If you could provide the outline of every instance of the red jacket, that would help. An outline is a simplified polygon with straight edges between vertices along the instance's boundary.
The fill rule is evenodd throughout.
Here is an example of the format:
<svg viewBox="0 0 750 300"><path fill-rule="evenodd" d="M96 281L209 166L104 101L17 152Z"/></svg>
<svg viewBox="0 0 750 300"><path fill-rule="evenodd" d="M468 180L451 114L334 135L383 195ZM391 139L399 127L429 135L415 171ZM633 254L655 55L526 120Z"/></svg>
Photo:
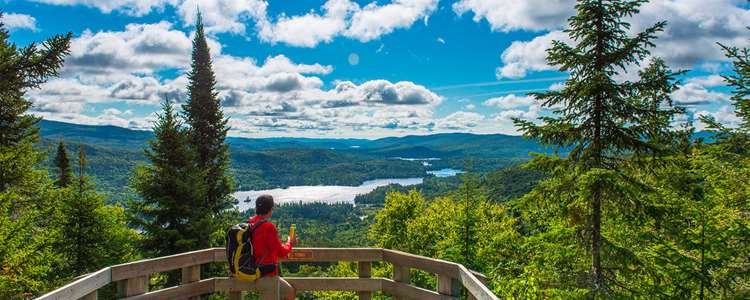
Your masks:
<svg viewBox="0 0 750 300"><path fill-rule="evenodd" d="M288 242L282 246L276 226L269 221L256 228L252 236L253 249L257 259L256 263L260 265L273 264L278 264L280 258L286 258L292 249L292 245ZM248 223L253 223L261 219L258 215L248 218ZM266 275L267 276L278 276L278 267L273 272Z"/></svg>

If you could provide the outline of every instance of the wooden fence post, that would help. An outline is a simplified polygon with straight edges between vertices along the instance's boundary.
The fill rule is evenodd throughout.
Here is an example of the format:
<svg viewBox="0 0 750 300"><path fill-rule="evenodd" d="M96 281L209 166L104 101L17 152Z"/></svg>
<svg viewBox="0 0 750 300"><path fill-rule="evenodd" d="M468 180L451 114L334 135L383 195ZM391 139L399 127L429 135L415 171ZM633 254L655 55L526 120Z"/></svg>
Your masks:
<svg viewBox="0 0 750 300"><path fill-rule="evenodd" d="M143 294L148 291L149 283L149 276L140 276L119 281L117 284L117 293L119 298L123 298Z"/></svg>
<svg viewBox="0 0 750 300"><path fill-rule="evenodd" d="M260 297L261 300L280 300L279 279L278 275L270 278L274 279L269 281L270 286L259 287Z"/></svg>
<svg viewBox="0 0 750 300"><path fill-rule="evenodd" d="M81 298L79 299L82 300L97 300L98 298L98 290L96 290L92 292Z"/></svg>
<svg viewBox="0 0 750 300"><path fill-rule="evenodd" d="M181 284L185 284L195 282L200 280L200 276L201 266L199 265L195 265L193 266L183 267L181 271ZM199 297L191 297L187 299L190 300L197 300L201 298Z"/></svg>
<svg viewBox="0 0 750 300"><path fill-rule="evenodd" d="M243 298L243 292L241 291L230 291L229 294L229 300L242 300Z"/></svg>
<svg viewBox="0 0 750 300"><path fill-rule="evenodd" d="M358 274L359 278L371 278L371 263L369 262L358 262ZM372 298L373 293L369 291L359 291L358 294L360 300L371 300Z"/></svg>
<svg viewBox="0 0 750 300"><path fill-rule="evenodd" d="M460 297L462 286L458 279L449 277L449 276L438 274L437 290L439 294L455 297Z"/></svg>
<svg viewBox="0 0 750 300"><path fill-rule="evenodd" d="M408 267L401 266L397 265L393 265L393 278L395 282L406 284L410 284L410 268ZM394 297L393 299L400 300L405 298L399 297Z"/></svg>

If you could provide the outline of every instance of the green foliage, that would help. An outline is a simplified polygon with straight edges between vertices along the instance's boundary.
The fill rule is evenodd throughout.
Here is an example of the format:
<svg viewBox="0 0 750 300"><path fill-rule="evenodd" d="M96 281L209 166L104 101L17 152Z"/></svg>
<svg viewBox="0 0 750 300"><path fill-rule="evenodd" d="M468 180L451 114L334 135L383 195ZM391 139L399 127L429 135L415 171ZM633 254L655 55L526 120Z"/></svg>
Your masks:
<svg viewBox="0 0 750 300"><path fill-rule="evenodd" d="M57 258L52 245L55 239L54 230L49 230L55 205L54 198L50 197L51 182L45 172L36 168L42 157L40 153L33 148L33 144L38 141L37 119L26 113L32 103L24 98L25 91L37 87L51 77L56 75L68 50L71 34L54 36L42 43L41 47L35 43L20 49L10 42L8 32L0 20L0 94L0 242L0 298L7 299L19 298L39 293L58 283L54 268Z"/></svg>
<svg viewBox="0 0 750 300"><path fill-rule="evenodd" d="M131 223L142 231L141 249L149 256L163 256L210 247L209 238L215 226L212 216L199 208L205 205L206 190L203 184L204 171L195 163L194 154L189 147L189 137L174 113L171 102L165 101L162 106L163 110L154 126L155 140L149 141L149 148L143 151L152 164L138 166L132 180L132 186L143 201L129 201Z"/></svg>
<svg viewBox="0 0 750 300"><path fill-rule="evenodd" d="M458 188L460 184L460 179L456 176L444 177L426 176L421 184L410 186L404 186L397 184L393 184L385 186L379 187L369 193L355 196L354 202L359 205L372 205L381 206L384 204L386 196L389 192L393 192L408 193L410 190L414 189L418 191L427 199L432 199L449 193Z"/></svg>
<svg viewBox="0 0 750 300"><path fill-rule="evenodd" d="M57 175L57 179L54 184L59 187L66 187L72 184L73 177L73 173L68 156L67 150L63 139L60 139L57 149L57 153L54 160L54 163Z"/></svg>
<svg viewBox="0 0 750 300"><path fill-rule="evenodd" d="M314 202L312 203L285 203L275 207L273 213L273 220L282 236L287 235L291 224L296 224L298 241L297 247L368 247L367 231L371 222L372 212L368 208L356 207L351 204L342 203L330 204ZM255 215L252 209L245 212L243 220Z"/></svg>
<svg viewBox="0 0 750 300"><path fill-rule="evenodd" d="M135 243L138 239L137 233L133 230L128 228L126 223L124 209L119 206L105 206L103 195L95 191L86 175L86 158L84 148L80 147L78 166L79 171L78 186L69 186L55 191L56 197L60 200L54 228L60 233L55 242L55 248L64 263L60 266L58 271L70 277L88 273L109 265L125 262L136 257Z"/></svg>
<svg viewBox="0 0 750 300"><path fill-rule="evenodd" d="M742 119L742 126L746 131L750 129L750 48L741 48L723 45L720 44L724 51L727 58L732 59L734 74L723 76L725 80L734 90L731 99L736 110L736 115Z"/></svg>
<svg viewBox="0 0 750 300"><path fill-rule="evenodd" d="M226 135L229 129L227 125L228 119L225 119L215 90L216 80L211 65L210 51L206 41L200 11L197 17L196 32L193 42L193 46L191 70L188 74L188 92L189 98L183 106L186 123L189 127L188 134L191 148L195 153L193 158L200 170L204 170L205 203L194 203L215 214L232 207L234 200L230 195L234 187L233 179L227 173L229 166L229 157L228 146L225 142Z"/></svg>
<svg viewBox="0 0 750 300"><path fill-rule="evenodd" d="M635 158L662 155L666 150L663 143L671 139L670 121L681 109L672 107L670 93L676 89L675 78L679 73L672 73L660 59L654 59L646 69L639 72L639 80L635 82L615 80L615 76L625 71L627 66L638 63L648 55L656 33L662 30L667 23L661 22L632 37L626 33L631 26L622 19L633 16L645 1L583 0L576 4L577 15L570 19L570 28L565 31L576 44L572 46L556 40L548 51L548 62L571 74L561 90L534 94L544 107L554 110L553 116L541 118L542 125L523 120L514 120L525 136L553 145L572 148L566 159L570 162L568 171L575 174L577 188L567 195L565 212L591 246L590 288L597 293L609 293L609 286L617 282L606 282L627 266L613 258L613 250L602 236L609 228L602 229L603 219L617 211L622 206L631 205L630 191L638 184L628 187L631 180L621 175L625 156ZM605 270L615 270L615 275L605 274ZM560 186L562 192L571 191L568 187ZM553 201L549 198L532 201Z"/></svg>
<svg viewBox="0 0 750 300"><path fill-rule="evenodd" d="M396 192L390 192L386 195L385 202L385 206L378 213L375 217L374 222L370 229L369 235L372 240L376 241L378 247L400 250L410 252L411 248L408 242L412 240L413 233L407 228L418 216L422 215L425 208L425 199L418 191L412 190L408 194L404 194Z"/></svg>

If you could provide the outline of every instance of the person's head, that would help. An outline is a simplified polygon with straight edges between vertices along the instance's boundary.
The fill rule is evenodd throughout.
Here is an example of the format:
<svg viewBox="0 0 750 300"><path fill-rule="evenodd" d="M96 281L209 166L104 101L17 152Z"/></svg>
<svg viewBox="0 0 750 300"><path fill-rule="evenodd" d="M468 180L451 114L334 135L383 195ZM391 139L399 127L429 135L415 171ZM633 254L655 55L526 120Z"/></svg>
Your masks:
<svg viewBox="0 0 750 300"><path fill-rule="evenodd" d="M265 194L267 195L262 195L257 198L255 204L255 209L256 215L262 216L266 216L270 217L273 209L274 205L273 197L270 195Z"/></svg>

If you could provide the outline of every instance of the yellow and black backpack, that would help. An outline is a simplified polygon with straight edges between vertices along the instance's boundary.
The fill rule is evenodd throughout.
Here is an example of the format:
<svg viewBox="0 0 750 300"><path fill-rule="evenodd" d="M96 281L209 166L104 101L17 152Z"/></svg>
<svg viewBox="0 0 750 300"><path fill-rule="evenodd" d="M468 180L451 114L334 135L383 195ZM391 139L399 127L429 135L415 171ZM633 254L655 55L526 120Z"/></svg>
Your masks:
<svg viewBox="0 0 750 300"><path fill-rule="evenodd" d="M228 261L230 273L239 280L252 282L258 279L263 275L272 271L275 269L275 265L265 266L261 266L256 263L255 252L252 243L252 235L256 228L258 228L267 220L261 220L252 224L244 223L237 224L228 227L226 231L226 256Z"/></svg>

